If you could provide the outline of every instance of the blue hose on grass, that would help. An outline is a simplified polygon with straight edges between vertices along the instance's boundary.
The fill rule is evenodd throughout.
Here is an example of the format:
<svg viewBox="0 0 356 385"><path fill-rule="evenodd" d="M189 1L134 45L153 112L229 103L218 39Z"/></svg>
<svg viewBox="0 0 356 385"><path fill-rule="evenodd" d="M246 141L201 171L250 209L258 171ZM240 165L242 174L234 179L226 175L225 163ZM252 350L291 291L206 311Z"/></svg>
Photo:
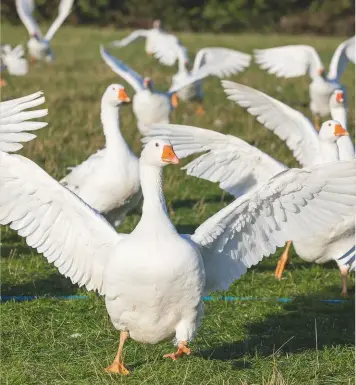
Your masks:
<svg viewBox="0 0 356 385"><path fill-rule="evenodd" d="M296 299L294 298L283 297L279 298L271 298L246 297L228 296L203 296L202 300L206 302L215 301L224 301L228 302L245 301L275 301L281 303L288 303L292 302ZM88 296L84 295L69 295L65 296L0 296L0 302L10 302L8 301L21 302L45 299L75 300L88 299ZM326 299L324 300L317 300L320 302L332 304L347 303L351 300L339 299Z"/></svg>

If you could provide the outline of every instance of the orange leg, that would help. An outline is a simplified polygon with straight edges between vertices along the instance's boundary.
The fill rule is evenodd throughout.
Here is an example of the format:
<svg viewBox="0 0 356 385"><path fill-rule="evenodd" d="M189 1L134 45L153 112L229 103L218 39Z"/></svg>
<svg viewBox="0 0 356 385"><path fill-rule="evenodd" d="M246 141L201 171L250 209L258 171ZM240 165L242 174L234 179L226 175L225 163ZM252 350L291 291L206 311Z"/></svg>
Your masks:
<svg viewBox="0 0 356 385"><path fill-rule="evenodd" d="M340 266L339 268L340 270L342 282L342 290L341 295L343 296L347 296L348 293L347 288L348 275L349 269L347 266Z"/></svg>
<svg viewBox="0 0 356 385"><path fill-rule="evenodd" d="M0 78L0 87L3 87L7 85L7 84L6 80L1 77Z"/></svg>
<svg viewBox="0 0 356 385"><path fill-rule="evenodd" d="M182 341L178 343L178 348L176 352L174 353L170 353L163 356L165 358L170 358L175 361L176 359L181 357L185 355L189 355L191 354L191 350L187 347L187 343L186 341Z"/></svg>
<svg viewBox="0 0 356 385"><path fill-rule="evenodd" d="M130 371L124 366L123 358L122 357L123 347L125 342L128 338L129 336L129 332L125 331L121 331L120 336L120 341L117 354L112 364L106 368L105 369L106 372L111 373L116 373L124 375L129 375Z"/></svg>
<svg viewBox="0 0 356 385"><path fill-rule="evenodd" d="M288 241L286 245L286 247L277 264L277 266L275 272L275 277L280 280L284 271L289 258L289 250L292 242L290 241Z"/></svg>
<svg viewBox="0 0 356 385"><path fill-rule="evenodd" d="M315 115L313 118L313 121L315 129L319 132L321 127L320 126L320 117L319 115Z"/></svg>
<svg viewBox="0 0 356 385"><path fill-rule="evenodd" d="M196 113L200 116L204 116L205 114L206 113L204 108L202 104L199 104L199 105L196 110Z"/></svg>

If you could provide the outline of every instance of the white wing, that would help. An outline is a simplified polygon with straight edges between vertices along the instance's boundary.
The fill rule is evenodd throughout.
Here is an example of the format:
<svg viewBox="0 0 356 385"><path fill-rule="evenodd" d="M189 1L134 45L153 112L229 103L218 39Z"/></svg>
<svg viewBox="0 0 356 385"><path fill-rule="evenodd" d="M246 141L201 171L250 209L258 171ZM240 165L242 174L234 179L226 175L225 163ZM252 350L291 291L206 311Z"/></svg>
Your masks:
<svg viewBox="0 0 356 385"><path fill-rule="evenodd" d="M318 135L314 128L313 124L301 113L265 94L252 88L229 81L221 81L228 98L243 107L252 115L257 117L257 120L267 128L276 134L280 139L284 140L302 166L307 166L312 164L318 152L319 144Z"/></svg>
<svg viewBox="0 0 356 385"><path fill-rule="evenodd" d="M160 63L165 65L170 66L174 65L177 60L180 60L182 65L183 65L189 62L188 51L181 43L177 37L171 34L164 33L160 33L155 35L152 41L152 46L150 47L156 59L158 59Z"/></svg>
<svg viewBox="0 0 356 385"><path fill-rule="evenodd" d="M28 120L45 116L49 113L47 109L28 111L23 111L29 108L36 107L44 103L45 99L42 91L35 93L24 97L3 102L0 103L0 151L7 152L12 152L17 151L23 147L22 142L26 142L33 139L37 136L35 134L25 132L30 131L37 130L46 126L47 122L29 121Z"/></svg>
<svg viewBox="0 0 356 385"><path fill-rule="evenodd" d="M70 14L74 0L61 0L59 7L58 14L57 18L54 21L47 32L45 36L46 41L50 41L68 16Z"/></svg>
<svg viewBox="0 0 356 385"><path fill-rule="evenodd" d="M25 26L30 36L31 35L37 35L39 38L43 36L38 25L36 21L33 16L34 6L34 1L32 0L16 0L16 6L17 12L21 20Z"/></svg>
<svg viewBox="0 0 356 385"><path fill-rule="evenodd" d="M11 49L11 46L4 46L1 50L1 59L5 66L7 67L9 74L17 76L22 76L28 73L28 63L24 56L24 50L22 45L18 45L13 49Z"/></svg>
<svg viewBox="0 0 356 385"><path fill-rule="evenodd" d="M286 167L258 149L248 144L237 137L229 135L225 135L214 131L188 126L167 124L157 124L150 127L150 131L143 141L146 142L153 138L165 139L171 142L178 157L183 158L193 154L209 151L191 162L183 168L190 175L194 176L214 182L219 182L220 188L237 197L265 182L274 175L286 169Z"/></svg>
<svg viewBox="0 0 356 385"><path fill-rule="evenodd" d="M17 231L20 236L25 238L28 245L36 249L58 268L59 272L81 286L85 285L88 290L97 290L103 294L103 271L108 260L115 251L116 246L123 236L116 233L103 217L87 205L78 197L60 184L34 163L25 157L0 153L0 224L4 225L11 224L11 228Z"/></svg>
<svg viewBox="0 0 356 385"><path fill-rule="evenodd" d="M207 282L206 291L221 290L226 290L232 282L245 272L247 268L258 263L265 257L275 252L277 246L281 246L288 240L296 241L326 231L344 217L355 214L356 196L356 160L345 162L338 162L325 164L306 169L292 169L285 171L274 177L257 191L242 196L224 208L201 225L191 237L194 242L201 246L205 265Z"/></svg>
<svg viewBox="0 0 356 385"><path fill-rule="evenodd" d="M173 93L178 91L186 86L204 78L208 76L216 76L220 77L229 76L233 74L236 74L249 66L251 58L250 55L237 51L225 48L205 48L199 51L195 60L193 69L189 75L189 77L187 77L179 83L174 84L168 92Z"/></svg>
<svg viewBox="0 0 356 385"><path fill-rule="evenodd" d="M144 37L146 38L150 32L149 30L136 30L126 37L120 40L117 40L110 43L111 46L117 47L121 47L125 46L129 44L135 40L140 37Z"/></svg>
<svg viewBox="0 0 356 385"><path fill-rule="evenodd" d="M101 55L106 64L117 74L130 84L134 89L137 92L143 89L143 78L133 70L127 66L120 60L118 58L114 57L107 52L101 44L100 49Z"/></svg>
<svg viewBox="0 0 356 385"><path fill-rule="evenodd" d="M290 45L273 48L260 50L261 49L254 50L255 61L259 64L260 68L267 70L269 74L274 74L279 77L283 77L288 78L301 76L308 73L312 79L318 75L318 71L324 67L317 52L313 47L305 45Z"/></svg>
<svg viewBox="0 0 356 385"><path fill-rule="evenodd" d="M65 177L59 182L72 191L76 193L80 190L80 188L93 174L98 164L105 154L105 149L102 149L93 154L86 160L77 166L70 168L71 172Z"/></svg>
<svg viewBox="0 0 356 385"><path fill-rule="evenodd" d="M328 78L331 79L335 79L338 81L345 69L349 61L355 63L355 37L352 37L339 45L335 51L331 60L329 69Z"/></svg>

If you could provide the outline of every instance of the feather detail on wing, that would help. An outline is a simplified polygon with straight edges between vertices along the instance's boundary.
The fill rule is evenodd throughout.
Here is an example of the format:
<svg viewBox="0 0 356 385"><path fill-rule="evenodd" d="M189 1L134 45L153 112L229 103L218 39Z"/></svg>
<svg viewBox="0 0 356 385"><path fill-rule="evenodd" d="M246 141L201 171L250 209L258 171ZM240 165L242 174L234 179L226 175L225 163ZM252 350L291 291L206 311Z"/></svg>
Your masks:
<svg viewBox="0 0 356 385"><path fill-rule="evenodd" d="M221 81L228 98L246 109L251 115L256 116L258 121L284 141L291 150L296 158L302 166L307 166L312 164L319 151L319 144L318 135L311 121L298 111L259 91L244 85L229 81Z"/></svg>
<svg viewBox="0 0 356 385"><path fill-rule="evenodd" d="M335 51L331 60L329 70L328 77L329 79L338 81L343 73L349 61L350 62L355 63L355 37L352 37L339 45Z"/></svg>
<svg viewBox="0 0 356 385"><path fill-rule="evenodd" d="M174 65L177 60L182 60L183 64L188 62L189 60L187 49L182 45L178 38L174 35L160 32L156 34L152 40L152 44L150 47L155 58L159 60L160 63L165 65L170 66Z"/></svg>
<svg viewBox="0 0 356 385"><path fill-rule="evenodd" d="M117 233L100 214L87 205L78 197L60 184L34 163L25 157L0 152L0 224L8 225L22 237L26 238L26 243L44 255L49 262L53 264L58 268L59 272L81 286L85 285L88 290L96 290L103 295L103 274L107 261L115 251L116 246L124 236Z"/></svg>
<svg viewBox="0 0 356 385"><path fill-rule="evenodd" d="M313 47L306 45L287 45L289 46L284 46L267 49L258 49L254 50L255 61L259 65L261 69L267 70L268 73L273 74L279 77L283 77L288 78L301 76L307 74L313 79L318 75L318 71L324 67L317 52Z"/></svg>
<svg viewBox="0 0 356 385"><path fill-rule="evenodd" d="M143 140L144 143L154 138L168 140L173 146L175 152L180 159L196 153L207 152L194 160L183 168L190 175L214 182L219 182L220 188L237 197L256 187L258 185L265 182L274 175L286 169L286 167L258 149L250 145L237 137L223 134L210 130L190 126L167 124L157 124L150 126L150 131Z"/></svg>
<svg viewBox="0 0 356 385"><path fill-rule="evenodd" d="M111 55L106 51L101 44L100 49L101 55L106 64L117 74L121 77L133 87L136 92L137 92L143 89L143 78L133 70L126 65L119 59Z"/></svg>
<svg viewBox="0 0 356 385"><path fill-rule="evenodd" d="M25 26L30 36L35 35L37 35L40 39L42 36L42 34L38 25L36 21L33 16L34 8L34 0L16 0L16 7L18 15L22 22Z"/></svg>
<svg viewBox="0 0 356 385"><path fill-rule="evenodd" d="M292 169L284 171L272 178L256 191L244 195L236 200L203 223L190 238L201 247L206 271L206 291L224 290L248 268L260 262L263 258L275 252L277 246L282 246L288 240L297 241L326 231L344 217L354 215L356 202L356 160L339 162L315 166L307 169Z"/></svg>
<svg viewBox="0 0 356 385"><path fill-rule="evenodd" d="M22 76L28 73L28 63L24 56L24 50L22 45L17 45L13 50L10 45L6 45L1 47L1 51L0 56L1 61L6 67L9 73L10 74L16 76Z"/></svg>
<svg viewBox="0 0 356 385"><path fill-rule="evenodd" d="M42 91L24 97L3 102L0 103L0 151L7 152L16 152L24 146L20 142L28 142L37 136L33 134L25 131L30 131L37 130L46 126L47 122L33 121L28 121L28 120L42 117L48 115L48 110L46 109L27 111L23 111L30 108L36 107L44 103L45 99Z"/></svg>

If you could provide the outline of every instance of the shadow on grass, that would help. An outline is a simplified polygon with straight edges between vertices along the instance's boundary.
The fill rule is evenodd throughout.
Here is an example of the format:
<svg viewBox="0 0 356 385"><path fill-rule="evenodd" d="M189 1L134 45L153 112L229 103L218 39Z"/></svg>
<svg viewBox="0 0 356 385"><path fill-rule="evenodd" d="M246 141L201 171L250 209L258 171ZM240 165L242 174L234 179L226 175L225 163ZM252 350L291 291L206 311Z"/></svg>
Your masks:
<svg viewBox="0 0 356 385"><path fill-rule="evenodd" d="M316 344L318 350L336 345L351 346L355 345L354 332L355 304L353 300L342 304L332 304L320 302L320 297L325 298L327 293L320 293L316 296L299 296L292 302L283 305L283 313L269 315L262 321L245 325L249 338L243 341L236 341L210 349L200 350L194 354L205 359L225 361L242 359L245 354L252 356L257 355L264 357L275 355L282 355L316 349ZM334 289L339 291L341 289L335 285Z"/></svg>
<svg viewBox="0 0 356 385"><path fill-rule="evenodd" d="M66 278L58 273L54 273L46 278L40 279L35 279L32 281L28 281L22 284L18 284L12 285L4 282L1 286L1 296L41 296L45 295L52 296L56 296L71 295L76 294L78 289L77 285L72 284L69 278Z"/></svg>

